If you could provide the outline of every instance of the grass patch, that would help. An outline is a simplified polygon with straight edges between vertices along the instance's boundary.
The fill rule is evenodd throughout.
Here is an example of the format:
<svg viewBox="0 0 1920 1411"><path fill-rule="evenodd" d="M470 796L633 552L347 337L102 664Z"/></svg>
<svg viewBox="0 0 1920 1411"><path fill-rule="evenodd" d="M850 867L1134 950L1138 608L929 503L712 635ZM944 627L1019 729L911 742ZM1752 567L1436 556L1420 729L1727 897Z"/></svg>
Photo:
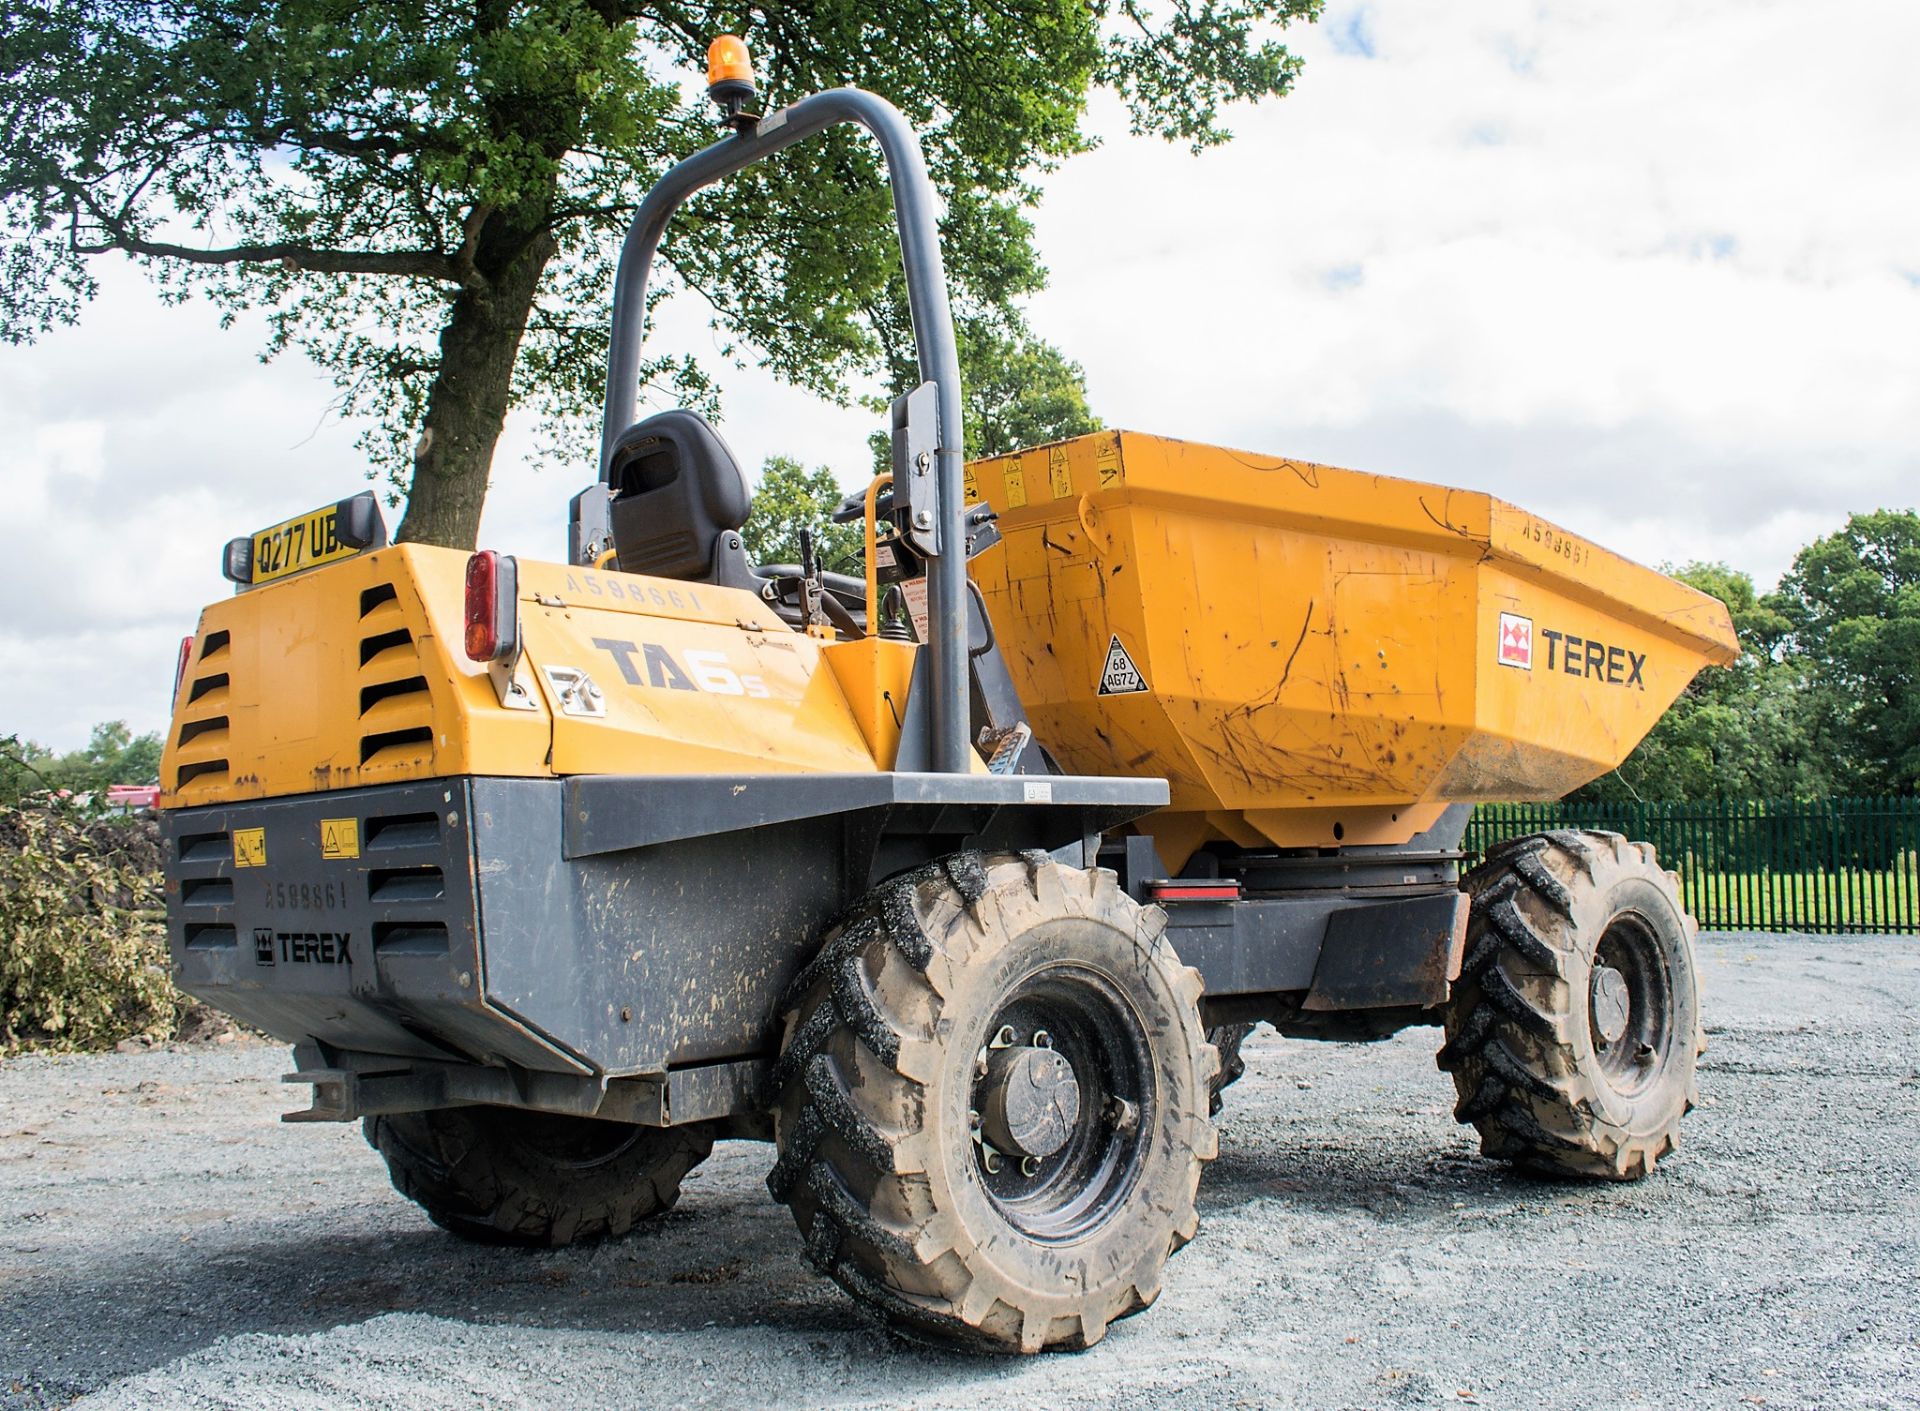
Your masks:
<svg viewBox="0 0 1920 1411"><path fill-rule="evenodd" d="M1684 897L1703 929L1899 933L1920 933L1920 871L1910 856L1892 869L1740 873L1693 873L1680 864Z"/></svg>

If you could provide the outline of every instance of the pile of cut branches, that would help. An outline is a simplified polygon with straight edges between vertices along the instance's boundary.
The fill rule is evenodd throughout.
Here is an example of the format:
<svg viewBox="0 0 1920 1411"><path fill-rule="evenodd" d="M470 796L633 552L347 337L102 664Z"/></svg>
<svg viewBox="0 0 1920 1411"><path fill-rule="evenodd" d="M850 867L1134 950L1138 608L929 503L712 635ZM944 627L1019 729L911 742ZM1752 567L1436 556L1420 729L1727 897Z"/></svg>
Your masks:
<svg viewBox="0 0 1920 1411"><path fill-rule="evenodd" d="M60 801L30 801L0 812L0 1055L32 1050L73 1052L106 1049L128 1041L164 1042L178 1036L193 1004L171 982L165 938L158 824L150 817L102 817Z"/></svg>

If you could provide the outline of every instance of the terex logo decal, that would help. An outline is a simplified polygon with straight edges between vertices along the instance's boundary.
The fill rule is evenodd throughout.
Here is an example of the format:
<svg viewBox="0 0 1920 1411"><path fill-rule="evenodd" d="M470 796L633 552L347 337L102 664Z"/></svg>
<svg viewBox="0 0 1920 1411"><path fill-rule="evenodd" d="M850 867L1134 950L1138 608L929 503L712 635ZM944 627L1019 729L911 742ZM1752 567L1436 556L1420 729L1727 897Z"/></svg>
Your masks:
<svg viewBox="0 0 1920 1411"><path fill-rule="evenodd" d="M595 637L592 645L612 655L626 684L662 689L696 691L765 699L771 694L760 675L736 673L723 651L686 649L679 660L661 644Z"/></svg>
<svg viewBox="0 0 1920 1411"><path fill-rule="evenodd" d="M280 963L340 965L350 963L350 933L311 933L275 932L265 927L254 930L255 959L258 965L273 965Z"/></svg>
<svg viewBox="0 0 1920 1411"><path fill-rule="evenodd" d="M1642 672L1647 659L1646 655L1593 639L1587 639L1553 630L1541 629L1538 634L1547 644L1546 670L1557 669L1570 675L1609 684L1645 688Z"/></svg>
<svg viewBox="0 0 1920 1411"><path fill-rule="evenodd" d="M1498 621L1498 660L1501 664L1531 671L1532 663L1533 624L1531 619L1511 613L1501 612Z"/></svg>

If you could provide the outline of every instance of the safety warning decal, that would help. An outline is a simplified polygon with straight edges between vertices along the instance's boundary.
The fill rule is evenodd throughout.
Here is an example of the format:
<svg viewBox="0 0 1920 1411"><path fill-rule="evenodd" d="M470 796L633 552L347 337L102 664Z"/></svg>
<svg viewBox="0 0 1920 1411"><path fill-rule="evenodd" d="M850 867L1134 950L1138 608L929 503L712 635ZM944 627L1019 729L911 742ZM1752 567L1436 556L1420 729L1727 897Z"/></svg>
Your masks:
<svg viewBox="0 0 1920 1411"><path fill-rule="evenodd" d="M1532 619L1503 611L1499 616L1498 661L1502 664L1531 671L1533 626Z"/></svg>
<svg viewBox="0 0 1920 1411"><path fill-rule="evenodd" d="M903 581L900 585L914 629L917 640L923 643L929 640L929 591L928 580L924 576Z"/></svg>
<svg viewBox="0 0 1920 1411"><path fill-rule="evenodd" d="M233 858L235 868L265 866L266 859L265 831L263 827L235 829L232 835Z"/></svg>
<svg viewBox="0 0 1920 1411"><path fill-rule="evenodd" d="M1112 487L1120 481L1120 461L1119 436L1117 432L1101 433L1095 443L1095 453L1098 488L1104 490Z"/></svg>
<svg viewBox="0 0 1920 1411"><path fill-rule="evenodd" d="M1004 462L1003 480L1007 504L1010 509L1025 507L1028 502L1025 486L1024 471L1020 458L1015 457Z"/></svg>
<svg viewBox="0 0 1920 1411"><path fill-rule="evenodd" d="M1111 639L1098 691L1099 695L1114 695L1146 692L1150 689L1116 634Z"/></svg>
<svg viewBox="0 0 1920 1411"><path fill-rule="evenodd" d="M1053 495L1057 499L1068 498L1073 494L1073 488L1068 453L1065 445L1057 445L1050 448L1048 454L1049 480Z"/></svg>
<svg viewBox="0 0 1920 1411"><path fill-rule="evenodd" d="M324 859L333 860L358 859L360 854L357 818L339 818L335 819L323 819L320 826L322 855Z"/></svg>

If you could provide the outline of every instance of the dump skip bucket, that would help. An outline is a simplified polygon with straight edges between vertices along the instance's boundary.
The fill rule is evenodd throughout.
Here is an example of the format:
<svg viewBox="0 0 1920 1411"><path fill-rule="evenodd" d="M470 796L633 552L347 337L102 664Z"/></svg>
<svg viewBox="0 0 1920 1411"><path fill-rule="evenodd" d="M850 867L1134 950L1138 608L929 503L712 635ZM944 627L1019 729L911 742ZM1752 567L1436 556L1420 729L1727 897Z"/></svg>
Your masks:
<svg viewBox="0 0 1920 1411"><path fill-rule="evenodd" d="M1172 867L1211 838L1262 848L1404 843L1432 824L1451 801L1555 799L1619 765L1704 664L1731 664L1738 648L1722 603L1488 495L1126 432L1103 432L969 466L969 500L984 499L998 512L1006 544L973 564L999 641L1038 738L1073 772L1166 776L1172 804L1143 823Z"/></svg>

